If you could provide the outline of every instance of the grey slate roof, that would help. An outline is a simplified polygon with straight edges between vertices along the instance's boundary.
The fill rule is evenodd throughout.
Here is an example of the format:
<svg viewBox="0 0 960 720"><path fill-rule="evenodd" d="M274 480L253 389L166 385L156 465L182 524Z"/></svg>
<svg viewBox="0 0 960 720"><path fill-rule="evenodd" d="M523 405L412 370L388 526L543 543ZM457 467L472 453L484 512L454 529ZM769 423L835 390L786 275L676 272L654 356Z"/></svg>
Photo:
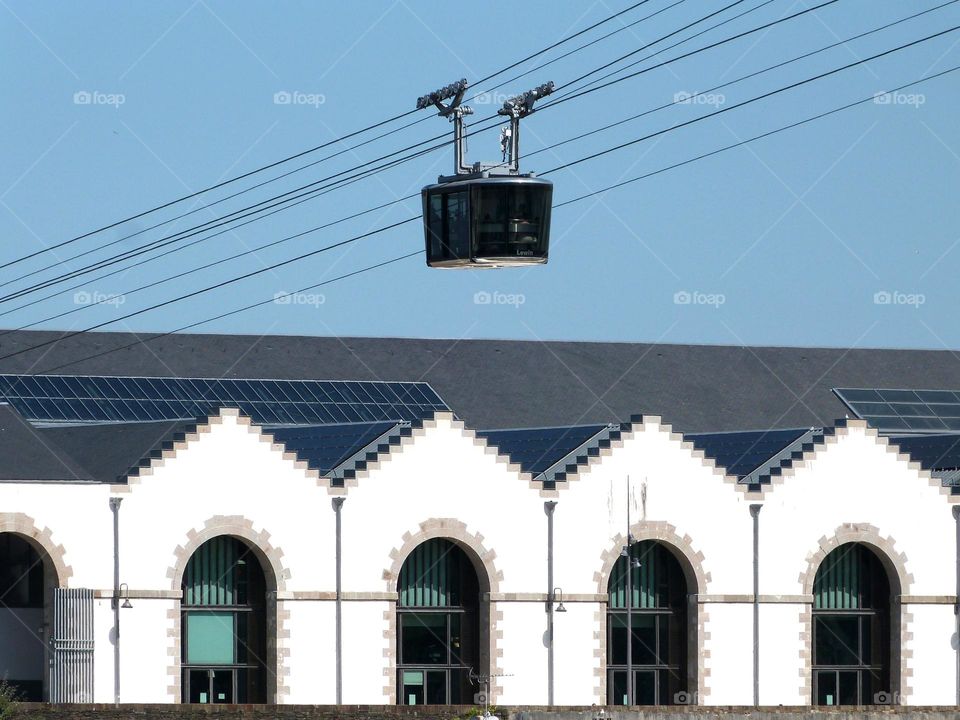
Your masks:
<svg viewBox="0 0 960 720"><path fill-rule="evenodd" d="M194 429L196 425L186 422L145 422L141 423L119 423L107 425L61 426L39 428L35 431L49 446L58 448L77 462L91 478L101 482L125 482L125 476L136 466L145 464L152 457L158 457L165 445L170 445L174 439Z"/></svg>
<svg viewBox="0 0 960 720"><path fill-rule="evenodd" d="M58 369L59 365L138 341L136 336L124 333L89 333L0 362L0 372L53 372L79 374L338 379L426 380L472 428L510 428L564 426L620 422L637 413L659 415L681 432L697 432L825 426L847 414L844 406L830 391L832 387L882 387L960 389L960 360L950 351L808 348L487 340L447 340L177 334ZM0 356L62 335L56 332L19 331L0 337Z"/></svg>
<svg viewBox="0 0 960 720"><path fill-rule="evenodd" d="M34 481L89 482L94 478L61 447L32 426L7 404L0 404L0 481Z"/></svg>

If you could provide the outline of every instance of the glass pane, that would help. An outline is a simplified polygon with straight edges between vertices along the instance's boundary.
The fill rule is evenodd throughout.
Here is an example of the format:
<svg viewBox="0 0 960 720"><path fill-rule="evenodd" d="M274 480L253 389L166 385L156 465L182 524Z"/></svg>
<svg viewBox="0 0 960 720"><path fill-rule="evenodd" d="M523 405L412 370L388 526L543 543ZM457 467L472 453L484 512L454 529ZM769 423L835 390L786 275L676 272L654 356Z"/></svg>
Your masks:
<svg viewBox="0 0 960 720"><path fill-rule="evenodd" d="M222 704L233 703L233 688L234 672L231 670L214 670L213 687L213 703Z"/></svg>
<svg viewBox="0 0 960 720"><path fill-rule="evenodd" d="M230 612L190 612L186 614L187 662L191 664L231 664L235 662L234 643L234 614Z"/></svg>
<svg viewBox="0 0 960 720"><path fill-rule="evenodd" d="M815 673L816 691L816 704L831 706L837 704L836 683L836 672L832 671L819 671Z"/></svg>
<svg viewBox="0 0 960 720"><path fill-rule="evenodd" d="M441 613L421 614L417 613L401 613L402 646L401 651L401 664L445 664L449 661L447 657L446 630L447 614Z"/></svg>
<svg viewBox="0 0 960 720"><path fill-rule="evenodd" d="M442 240L443 234L443 195L439 193L431 195L425 209L427 221L426 231L427 235L429 255L431 259L442 259L446 257L445 247Z"/></svg>
<svg viewBox="0 0 960 720"><path fill-rule="evenodd" d="M628 705L627 684L627 673L624 671L611 671L608 676L608 702L612 705Z"/></svg>
<svg viewBox="0 0 960 720"><path fill-rule="evenodd" d="M185 671L186 681L186 702L194 704L204 704L210 702L209 679L208 670L203 669Z"/></svg>
<svg viewBox="0 0 960 720"><path fill-rule="evenodd" d="M468 669L449 671L450 679L450 694L448 702L450 704L470 705L474 700L474 694L478 691L478 687L471 682Z"/></svg>
<svg viewBox="0 0 960 720"><path fill-rule="evenodd" d="M815 621L815 638L814 661L816 665L859 665L859 643L858 634L859 618L855 616L816 616Z"/></svg>
<svg viewBox="0 0 960 720"><path fill-rule="evenodd" d="M633 615L633 630L632 647L633 663L640 665L653 665L657 663L656 644L657 640L656 633L656 615Z"/></svg>
<svg viewBox="0 0 960 720"><path fill-rule="evenodd" d="M450 626L450 647L451 657L450 662L453 664L469 664L463 656L463 639L461 631L462 617L460 614L452 614L449 616Z"/></svg>
<svg viewBox="0 0 960 720"><path fill-rule="evenodd" d="M446 686L447 680L447 675L446 671L427 671L427 685L426 700L427 704L436 705L441 705L446 704L447 700Z"/></svg>
<svg viewBox="0 0 960 720"><path fill-rule="evenodd" d="M858 690L858 677L859 673L855 671L842 671L838 673L839 679L839 689L838 693L840 705L855 705L860 704Z"/></svg>
<svg viewBox="0 0 960 720"><path fill-rule="evenodd" d="M508 201L506 188L494 186L479 186L476 191L474 202L474 220L478 250L478 254L482 256L502 256L507 254L507 221Z"/></svg>
<svg viewBox="0 0 960 720"><path fill-rule="evenodd" d="M512 188L509 194L510 200L508 222L508 243L510 247L509 255L526 256L542 255L543 251L543 241L544 217L552 190L549 186L531 185Z"/></svg>
<svg viewBox="0 0 960 720"><path fill-rule="evenodd" d="M619 614L608 614L609 629L608 646L608 663L615 665L624 665L627 661L627 649L626 616Z"/></svg>
<svg viewBox="0 0 960 720"><path fill-rule="evenodd" d="M420 705L424 704L425 697L424 692L424 675L423 671L402 671L402 704L411 705Z"/></svg>
<svg viewBox="0 0 960 720"><path fill-rule="evenodd" d="M642 671L636 673L635 705L656 705L656 671Z"/></svg>

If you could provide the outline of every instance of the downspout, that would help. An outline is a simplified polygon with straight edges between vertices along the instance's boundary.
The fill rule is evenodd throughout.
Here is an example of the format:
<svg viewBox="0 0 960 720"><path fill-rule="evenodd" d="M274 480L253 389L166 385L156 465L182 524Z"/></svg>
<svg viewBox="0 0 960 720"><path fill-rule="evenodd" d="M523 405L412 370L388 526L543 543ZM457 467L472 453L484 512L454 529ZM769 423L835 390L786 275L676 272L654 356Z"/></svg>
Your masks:
<svg viewBox="0 0 960 720"><path fill-rule="evenodd" d="M335 609L336 684L336 705L342 705L342 588L341 581L342 559L342 525L341 512L345 497L336 497L332 502L336 517L335 530L336 537L335 546L336 563L335 576L335 588L336 592Z"/></svg>
<svg viewBox="0 0 960 720"><path fill-rule="evenodd" d="M754 707L759 707L760 676L759 625L760 608L759 603L759 515L762 505L752 503L749 507L753 522L753 703Z"/></svg>
<svg viewBox="0 0 960 720"><path fill-rule="evenodd" d="M956 656L956 704L960 707L960 506L953 506L952 513L955 520L956 532L956 552L955 571L956 585L955 589L956 597L954 607L955 618Z"/></svg>
<svg viewBox="0 0 960 720"><path fill-rule="evenodd" d="M114 583L112 601L112 606L114 617L114 669L115 705L119 706L120 700L120 585L119 574L120 570L119 563L119 511L122 500L120 497L111 497L108 502L113 515L114 570L113 575Z"/></svg>
<svg viewBox="0 0 960 720"><path fill-rule="evenodd" d="M548 586L546 608L547 615L548 665L548 706L554 706L554 610L553 585L554 581L553 572L553 544L554 512L557 501L545 501L544 510L547 516L547 580Z"/></svg>
<svg viewBox="0 0 960 720"><path fill-rule="evenodd" d="M632 552L632 539L630 512L630 503L631 497L629 476L627 476L627 505L626 509L627 517L626 563L627 569L626 575L627 635L627 705L634 706L634 678L632 654L632 609L632 567L633 563Z"/></svg>

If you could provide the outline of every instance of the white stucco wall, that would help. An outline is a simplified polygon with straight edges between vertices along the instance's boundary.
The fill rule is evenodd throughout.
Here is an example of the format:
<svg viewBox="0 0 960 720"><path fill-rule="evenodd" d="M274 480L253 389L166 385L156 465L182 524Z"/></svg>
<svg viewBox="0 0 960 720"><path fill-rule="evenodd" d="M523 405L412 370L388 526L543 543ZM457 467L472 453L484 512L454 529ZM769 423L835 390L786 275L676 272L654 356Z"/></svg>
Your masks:
<svg viewBox="0 0 960 720"><path fill-rule="evenodd" d="M329 488L230 411L128 486L0 483L0 517L27 517L70 573L60 582L109 594L112 587L111 495L124 498L120 512L121 580L129 587L133 609L123 609L121 699L128 702L177 702L179 576L192 550L215 534L236 534L258 549L279 599L279 702L328 704L335 701L334 611L335 570L333 497L343 497L343 700L347 703L389 703L395 690L396 648L392 632L397 572L406 554L428 537L450 537L474 560L491 604L490 670L495 674L494 701L504 704L544 704L547 700L546 612L547 500L555 501L554 587L562 588L567 612L555 616L555 702L585 705L605 703L605 577L626 535L626 477L633 483L632 533L668 543L690 577L687 589L704 615L703 673L688 679L703 705L740 705L752 703L752 503L761 503L761 703L791 705L808 703L801 688L809 672L801 619L811 600L804 583L835 536L877 538L904 583L906 649L903 702L910 704L952 703L955 699L953 522L949 500L919 472L858 424L839 432L761 495L749 496L655 418L647 419L553 492L546 492L447 415L438 416L341 490ZM112 611L107 597L96 600L96 700L113 701Z"/></svg>

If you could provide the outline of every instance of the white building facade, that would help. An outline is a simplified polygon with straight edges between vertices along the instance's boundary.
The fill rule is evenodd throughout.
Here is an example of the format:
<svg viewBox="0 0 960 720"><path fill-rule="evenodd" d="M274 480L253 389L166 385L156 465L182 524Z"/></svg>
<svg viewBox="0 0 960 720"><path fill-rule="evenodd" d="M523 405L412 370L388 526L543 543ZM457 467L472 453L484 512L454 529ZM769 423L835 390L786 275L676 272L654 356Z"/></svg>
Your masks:
<svg viewBox="0 0 960 720"><path fill-rule="evenodd" d="M489 702L504 705L678 704L752 705L802 705L858 702L953 706L958 700L956 499L939 481L860 420L839 424L798 455L768 485L744 485L656 417L636 418L552 483L545 484L446 412L438 412L337 477L319 474L237 410L225 408L123 483L0 482L0 539L9 538L8 559L29 545L43 571L7 571L9 586L41 599L0 610L0 669L11 680L32 683L49 699L59 692L97 702L154 703L256 701L315 704L473 703L489 682ZM92 621L85 647L90 679L63 682L65 641L55 633L57 589L92 590ZM759 549L755 593L754 541Z"/></svg>

